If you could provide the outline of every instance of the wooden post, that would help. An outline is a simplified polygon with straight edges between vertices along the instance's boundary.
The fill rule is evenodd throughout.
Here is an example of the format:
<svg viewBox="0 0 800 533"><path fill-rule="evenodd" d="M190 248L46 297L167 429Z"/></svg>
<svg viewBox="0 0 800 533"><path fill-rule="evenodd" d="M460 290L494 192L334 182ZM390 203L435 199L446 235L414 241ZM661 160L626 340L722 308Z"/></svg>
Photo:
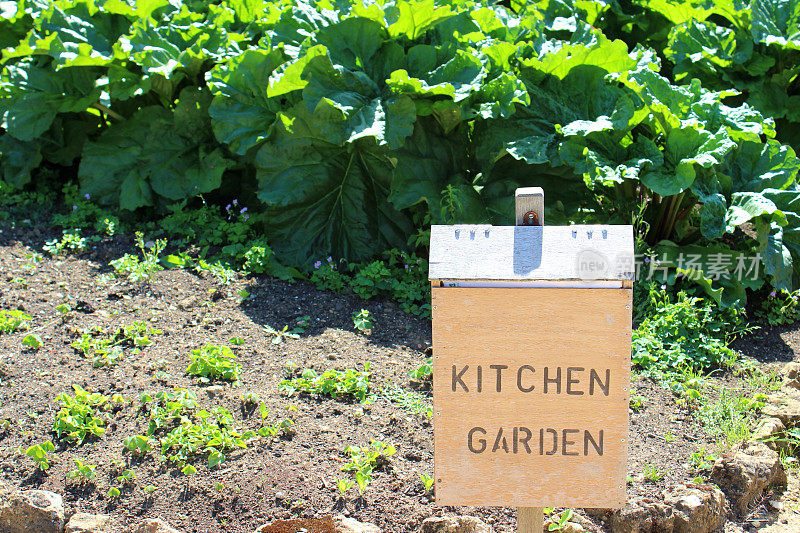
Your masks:
<svg viewBox="0 0 800 533"><path fill-rule="evenodd" d="M515 225L544 225L544 190L539 187L528 187L526 188L518 188L515 193ZM543 533L543 507L519 507L518 514L517 533Z"/></svg>

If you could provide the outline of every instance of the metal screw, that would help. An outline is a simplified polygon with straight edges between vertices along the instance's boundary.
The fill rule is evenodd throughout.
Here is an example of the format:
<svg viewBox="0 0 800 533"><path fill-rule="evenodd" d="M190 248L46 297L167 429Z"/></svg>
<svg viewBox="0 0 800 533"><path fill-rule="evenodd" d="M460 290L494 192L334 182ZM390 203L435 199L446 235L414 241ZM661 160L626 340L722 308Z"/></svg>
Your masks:
<svg viewBox="0 0 800 533"><path fill-rule="evenodd" d="M489 233L490 231L488 227L485 231L485 237L489 238Z"/></svg>
<svg viewBox="0 0 800 533"><path fill-rule="evenodd" d="M470 238L473 239L474 239L476 234L476 230L475 229L471 229L470 232Z"/></svg>
<svg viewBox="0 0 800 533"><path fill-rule="evenodd" d="M587 231L587 235L588 239L591 239L593 234L593 232L591 231Z"/></svg>
<svg viewBox="0 0 800 533"><path fill-rule="evenodd" d="M455 238L458 239L460 234L460 229L455 229Z"/></svg>
<svg viewBox="0 0 800 533"><path fill-rule="evenodd" d="M572 237L575 238L577 237L577 230L572 230Z"/></svg>

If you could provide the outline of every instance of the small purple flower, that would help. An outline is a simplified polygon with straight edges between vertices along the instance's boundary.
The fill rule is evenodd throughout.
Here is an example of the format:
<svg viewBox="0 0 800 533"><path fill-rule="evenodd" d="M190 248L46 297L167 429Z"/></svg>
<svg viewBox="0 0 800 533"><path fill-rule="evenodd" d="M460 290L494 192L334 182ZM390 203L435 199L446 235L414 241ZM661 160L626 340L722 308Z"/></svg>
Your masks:
<svg viewBox="0 0 800 533"><path fill-rule="evenodd" d="M248 214L244 214L242 219L243 221L247 221L249 219L249 215Z"/></svg>
<svg viewBox="0 0 800 533"><path fill-rule="evenodd" d="M769 294L770 298L775 298L776 296L776 291L774 290Z"/></svg>
<svg viewBox="0 0 800 533"><path fill-rule="evenodd" d="M326 260L329 263L333 262L332 261L332 257L330 256L328 256Z"/></svg>
<svg viewBox="0 0 800 533"><path fill-rule="evenodd" d="M661 261L660 260L656 260L655 263L658 267L661 263Z"/></svg>
<svg viewBox="0 0 800 533"><path fill-rule="evenodd" d="M87 192L84 196L86 200L90 200L91 198L90 194L88 193Z"/></svg>
<svg viewBox="0 0 800 533"><path fill-rule="evenodd" d="M73 210L78 210L78 206L77 205L73 205Z"/></svg>
<svg viewBox="0 0 800 533"><path fill-rule="evenodd" d="M666 290L667 287L666 284L662 284L661 286L661 290Z"/></svg>
<svg viewBox="0 0 800 533"><path fill-rule="evenodd" d="M230 211L231 209L231 204L228 204L225 208L226 211Z"/></svg>
<svg viewBox="0 0 800 533"><path fill-rule="evenodd" d="M644 260L645 263L650 263L650 259L649 257L645 257Z"/></svg>
<svg viewBox="0 0 800 533"><path fill-rule="evenodd" d="M234 199L232 202L233 206L237 206L238 204L238 199Z"/></svg>
<svg viewBox="0 0 800 533"><path fill-rule="evenodd" d="M321 267L322 263L322 262L318 260L314 263L314 267L315 269L319 269Z"/></svg>
<svg viewBox="0 0 800 533"><path fill-rule="evenodd" d="M240 214L242 214L246 213L248 209L247 207L243 207L240 211Z"/></svg>
<svg viewBox="0 0 800 533"><path fill-rule="evenodd" d="M410 269L409 268L409 265L408 264L404 264L405 271L406 270Z"/></svg>

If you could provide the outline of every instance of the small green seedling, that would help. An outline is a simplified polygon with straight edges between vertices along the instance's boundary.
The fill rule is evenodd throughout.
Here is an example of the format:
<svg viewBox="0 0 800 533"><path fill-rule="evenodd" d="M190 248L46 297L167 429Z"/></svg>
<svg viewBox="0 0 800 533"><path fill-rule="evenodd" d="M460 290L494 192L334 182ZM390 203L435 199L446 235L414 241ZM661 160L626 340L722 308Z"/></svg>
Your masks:
<svg viewBox="0 0 800 533"><path fill-rule="evenodd" d="M420 474L420 478L423 484L425 491L429 494L434 484L434 478L426 473L422 473L424 474Z"/></svg>
<svg viewBox="0 0 800 533"><path fill-rule="evenodd" d="M0 333L13 333L20 330L28 329L31 316L19 310L0 310Z"/></svg>
<svg viewBox="0 0 800 533"><path fill-rule="evenodd" d="M558 521L554 522L550 522L548 525L548 531L561 531L566 525L570 520L573 517L574 513L572 509L567 509L560 514Z"/></svg>
<svg viewBox="0 0 800 533"><path fill-rule="evenodd" d="M655 465L647 465L643 467L644 478L652 482L657 482L663 479L664 476L658 469Z"/></svg>
<svg viewBox="0 0 800 533"><path fill-rule="evenodd" d="M244 344L245 343L244 339L243 339L239 337L232 337L229 342L231 345L236 346L240 346Z"/></svg>
<svg viewBox="0 0 800 533"><path fill-rule="evenodd" d="M430 381L432 378L432 358L428 357L423 364L410 371L409 374L414 380L419 381Z"/></svg>
<svg viewBox="0 0 800 533"><path fill-rule="evenodd" d="M193 350L190 356L191 364L187 367L186 372L191 375L199 376L201 382L208 383L212 379L218 379L235 382L238 382L238 378L241 371L241 365L235 362L237 357L228 346L207 345Z"/></svg>
<svg viewBox="0 0 800 533"><path fill-rule="evenodd" d="M37 334L29 334L24 337L22 341L22 345L27 347L35 351L40 349L44 344L42 338Z"/></svg>
<svg viewBox="0 0 800 533"><path fill-rule="evenodd" d="M358 487L360 495L363 495L367 487L371 482L374 469L389 463L389 458L396 453L396 449L393 445L380 441L372 440L369 446L349 446L345 448L345 453L349 454L351 461L341 468L342 471L351 472Z"/></svg>
<svg viewBox="0 0 800 533"><path fill-rule="evenodd" d="M361 309L361 310L355 313L352 318L354 327L359 331L364 332L372 330L374 326L374 320L371 315L369 311L365 309Z"/></svg>
<svg viewBox="0 0 800 533"><path fill-rule="evenodd" d="M57 306L56 309L60 314L64 315L68 313L72 310L70 306L68 304L64 303Z"/></svg>
<svg viewBox="0 0 800 533"><path fill-rule="evenodd" d="M268 325L263 326L269 334L273 335L272 344L281 344L284 340L289 339L298 339L300 335L293 330L288 330L288 325L284 326L282 330L277 330Z"/></svg>
<svg viewBox="0 0 800 533"><path fill-rule="evenodd" d="M74 397L63 393L57 397L61 404L61 408L55 419L53 428L61 440L81 444L91 436L101 437L104 433L106 421L96 415L98 411L107 408L108 398L100 393L90 393L77 385L73 385Z"/></svg>
<svg viewBox="0 0 800 533"><path fill-rule="evenodd" d="M145 493L150 494L151 494L157 490L157 487L156 487L152 485L148 485L143 488L143 489Z"/></svg>
<svg viewBox="0 0 800 533"><path fill-rule="evenodd" d="M338 478L336 481L337 489L343 498L347 492L355 485L354 481L347 478Z"/></svg>
<svg viewBox="0 0 800 533"><path fill-rule="evenodd" d="M108 499L114 499L119 497L121 493L119 489L115 487L111 487L107 493L107 495L106 495Z"/></svg>
<svg viewBox="0 0 800 533"><path fill-rule="evenodd" d="M128 279L133 282L149 280L155 272L164 270L160 263L160 255L167 245L167 241L163 239L156 240L152 248L148 250L144 242L142 232L135 232L135 242L141 253L142 259L130 254L126 254L118 259L111 261L110 265L115 270L117 274L126 274Z"/></svg>
<svg viewBox="0 0 800 533"><path fill-rule="evenodd" d="M184 466L181 471L184 475L189 476L196 473L198 471L197 470L193 465L189 464L185 466Z"/></svg>
<svg viewBox="0 0 800 533"><path fill-rule="evenodd" d="M94 480L96 477L95 470L97 465L83 464L81 460L74 458L73 461L76 468L68 473L67 476L72 479L80 479L81 482Z"/></svg>
<svg viewBox="0 0 800 533"><path fill-rule="evenodd" d="M370 366L369 362L364 362L364 372L350 369L343 371L331 369L319 375L312 369L303 369L300 378L286 379L281 382L279 388L287 394L291 395L298 391L313 394L319 394L331 397L335 399L346 399L350 397L357 399L362 403L370 403L372 399L370 393Z"/></svg>
<svg viewBox="0 0 800 533"><path fill-rule="evenodd" d="M123 442L126 449L136 454L143 455L151 450L150 442L148 437L143 435L133 435L125 438Z"/></svg>
<svg viewBox="0 0 800 533"><path fill-rule="evenodd" d="M48 461L48 454L54 451L55 447L51 441L45 441L43 443L31 446L26 450L25 454L34 461L40 470L45 471L50 468L50 463Z"/></svg>
<svg viewBox="0 0 800 533"><path fill-rule="evenodd" d="M47 241L42 249L47 252L52 256L60 255L72 252L80 252L85 250L87 245L87 239L81 236L79 230L76 229L72 230L63 230L61 240L55 239Z"/></svg>
<svg viewBox="0 0 800 533"><path fill-rule="evenodd" d="M120 475L116 477L117 481L124 485L127 484L132 483L135 477L135 473L132 470L128 469L123 471Z"/></svg>

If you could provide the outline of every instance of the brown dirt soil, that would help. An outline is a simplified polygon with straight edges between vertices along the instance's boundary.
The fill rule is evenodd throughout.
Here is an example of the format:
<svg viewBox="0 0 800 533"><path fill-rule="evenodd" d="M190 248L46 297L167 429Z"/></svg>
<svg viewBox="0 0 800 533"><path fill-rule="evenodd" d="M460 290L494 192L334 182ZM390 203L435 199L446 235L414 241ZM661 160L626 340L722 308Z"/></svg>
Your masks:
<svg viewBox="0 0 800 533"><path fill-rule="evenodd" d="M30 331L0 335L0 418L10 421L7 430L0 432L0 479L13 488L50 490L63 494L67 512L110 513L118 528L129 527L144 518L160 517L184 532L250 532L266 522L342 514L379 525L386 532L413 532L425 517L446 512L477 515L500 532L515 532L516 512L512 509L437 508L425 493L419 474L433 472L433 428L425 415L405 411L379 393L390 384L411 391L409 372L424 362L430 342L430 324L400 311L394 303L321 292L303 282L291 284L273 279L237 279L228 286L181 269L158 272L148 284L108 278L108 261L124 253L123 239L104 242L78 257L30 259L44 241L6 230L0 234L0 309L21 309L33 317ZM158 462L153 453L138 458L123 450L123 438L147 431L148 415L139 409L139 393L169 391L176 386L193 390L201 407L225 406L234 416L238 428L256 430L262 425L258 409L246 409L241 399L246 392L256 393L271 411L270 420L287 416L294 420L295 435L290 438L258 438L211 470L202 456L196 459L197 474L187 477L171 465ZM674 395L658 384L637 377L631 392L644 398L641 411L631 414L628 496L656 496L671 483L686 481L699 473L686 466L692 453L704 447L713 450L715 439L708 437L691 411L677 405ZM60 393L71 393L73 384L108 395L119 393L134 403L110 414L105 435L80 445L59 443L52 428ZM369 361L376 401L369 406L306 395L288 397L277 388L292 368L361 369ZM109 331L142 319L163 332L137 354L128 347L117 366L98 368L71 347L77 329L99 326ZM191 350L206 344L228 345L233 336L245 341L234 349L242 366L240 385L224 384L223 394L207 395L203 384L185 373ZM353 490L345 501L338 496L335 479L344 476L345 446L368 443L372 438L393 443L398 449L388 465L378 470L362 499ZM785 333L766 332L780 345L762 352L762 339L744 341L739 349L750 351L776 369L797 352L798 329L784 329ZM56 443L51 468L43 474L24 453L25 448L46 440ZM281 329L307 314L311 324L299 338L273 344L265 326ZM75 458L97 466L97 479L82 484L67 477ZM351 315L364 307L377 319L374 331L368 335L353 331ZM135 471L134 485L123 487L120 499L105 497L121 468ZM23 348L20 341L29 332L39 333L45 344L38 352ZM729 374L722 380L727 386L748 390L743 380ZM650 466L663 478L651 482L641 475ZM782 519L774 512L762 526L780 527ZM55 307L66 302L74 309L62 318ZM602 532L604 523L589 521L585 528ZM748 523L730 523L726 530L741 531ZM237 291L246 288L251 297L242 303ZM114 459L124 462L124 467L111 465Z"/></svg>

